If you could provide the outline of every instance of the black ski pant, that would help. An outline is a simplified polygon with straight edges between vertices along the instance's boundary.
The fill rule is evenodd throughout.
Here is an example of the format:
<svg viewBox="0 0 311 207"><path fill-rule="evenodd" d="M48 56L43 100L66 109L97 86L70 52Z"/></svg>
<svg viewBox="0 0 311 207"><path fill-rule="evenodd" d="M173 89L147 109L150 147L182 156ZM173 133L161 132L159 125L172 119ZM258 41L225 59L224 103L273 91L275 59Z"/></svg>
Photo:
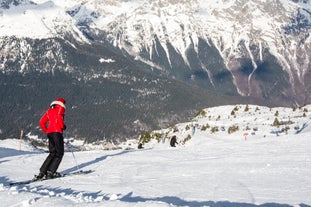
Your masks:
<svg viewBox="0 0 311 207"><path fill-rule="evenodd" d="M57 170L62 160L64 153L64 143L63 136L61 133L56 132L52 133L47 134L47 135L49 142L49 154L48 156L42 165L40 169L40 172L44 174L46 174L48 170L49 171L53 173L55 173Z"/></svg>

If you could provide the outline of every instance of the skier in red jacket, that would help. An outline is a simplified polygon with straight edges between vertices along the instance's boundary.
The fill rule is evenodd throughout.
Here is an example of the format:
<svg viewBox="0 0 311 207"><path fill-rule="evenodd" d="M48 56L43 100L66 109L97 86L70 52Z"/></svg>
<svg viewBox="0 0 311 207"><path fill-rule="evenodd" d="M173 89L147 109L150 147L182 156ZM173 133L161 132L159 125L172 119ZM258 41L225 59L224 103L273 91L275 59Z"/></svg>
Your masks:
<svg viewBox="0 0 311 207"><path fill-rule="evenodd" d="M49 142L49 155L41 166L39 175L35 175L35 179L42 179L47 178L47 179L60 176L60 174L56 172L60 164L64 154L64 145L63 132L66 128L64 121L65 109L65 105L66 101L62 98L58 98L50 104L50 107L41 118L39 123L42 130L47 135Z"/></svg>

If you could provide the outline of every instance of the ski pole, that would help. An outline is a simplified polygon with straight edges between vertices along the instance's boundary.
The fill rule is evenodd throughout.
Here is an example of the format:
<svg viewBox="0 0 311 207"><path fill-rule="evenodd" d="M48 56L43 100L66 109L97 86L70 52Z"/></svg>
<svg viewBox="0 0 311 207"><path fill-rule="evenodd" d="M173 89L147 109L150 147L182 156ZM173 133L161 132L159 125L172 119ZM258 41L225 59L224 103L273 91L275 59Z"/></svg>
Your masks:
<svg viewBox="0 0 311 207"><path fill-rule="evenodd" d="M72 155L75 162L76 167L78 171L80 170L78 166L76 158L73 151L72 146L69 140L67 140L66 144L69 149L70 150ZM64 134L66 138L67 133L65 131Z"/></svg>

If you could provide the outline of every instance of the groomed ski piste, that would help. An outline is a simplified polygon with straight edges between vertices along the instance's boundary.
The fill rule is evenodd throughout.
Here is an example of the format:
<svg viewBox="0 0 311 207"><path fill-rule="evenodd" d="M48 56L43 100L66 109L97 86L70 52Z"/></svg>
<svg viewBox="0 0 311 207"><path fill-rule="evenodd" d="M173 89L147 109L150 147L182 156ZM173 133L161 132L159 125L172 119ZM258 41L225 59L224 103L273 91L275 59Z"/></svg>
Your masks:
<svg viewBox="0 0 311 207"><path fill-rule="evenodd" d="M100 150L97 146L87 151L74 151L74 155L69 151L65 153L59 172L68 173L80 170L91 171L91 173L82 175L76 175L22 185L10 186L10 182L22 181L33 177L48 154L24 142L20 145L19 139L8 139L0 141L0 192L1 206L21 207L36 206L64 206L147 207L197 206L216 207L252 207L256 206L275 207L302 207L311 206L311 125L310 121L311 105L298 108L272 108L250 105L231 105L210 108L200 111L197 116L186 123L181 123L169 128L156 131L150 134L160 134L164 136L144 144L142 149L137 149L137 140L126 142L119 146L123 149L113 150ZM176 134L179 143L174 147L170 147L168 138ZM275 125L276 117L279 122ZM73 144L77 144L76 139Z"/></svg>

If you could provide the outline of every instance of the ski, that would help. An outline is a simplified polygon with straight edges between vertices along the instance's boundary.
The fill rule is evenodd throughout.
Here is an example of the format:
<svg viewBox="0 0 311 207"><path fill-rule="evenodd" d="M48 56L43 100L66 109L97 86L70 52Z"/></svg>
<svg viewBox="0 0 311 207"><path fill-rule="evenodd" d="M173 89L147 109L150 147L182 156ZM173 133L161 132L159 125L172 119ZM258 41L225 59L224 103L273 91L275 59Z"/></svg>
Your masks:
<svg viewBox="0 0 311 207"><path fill-rule="evenodd" d="M32 179L23 181L13 182L9 183L10 186L19 185L26 185L31 183L43 181L47 180L51 180L65 177L70 176L77 175L88 174L94 172L93 170L89 170L85 171L86 170L79 170L81 171L76 171L74 172L61 174L61 176L47 179L40 179L36 180Z"/></svg>

